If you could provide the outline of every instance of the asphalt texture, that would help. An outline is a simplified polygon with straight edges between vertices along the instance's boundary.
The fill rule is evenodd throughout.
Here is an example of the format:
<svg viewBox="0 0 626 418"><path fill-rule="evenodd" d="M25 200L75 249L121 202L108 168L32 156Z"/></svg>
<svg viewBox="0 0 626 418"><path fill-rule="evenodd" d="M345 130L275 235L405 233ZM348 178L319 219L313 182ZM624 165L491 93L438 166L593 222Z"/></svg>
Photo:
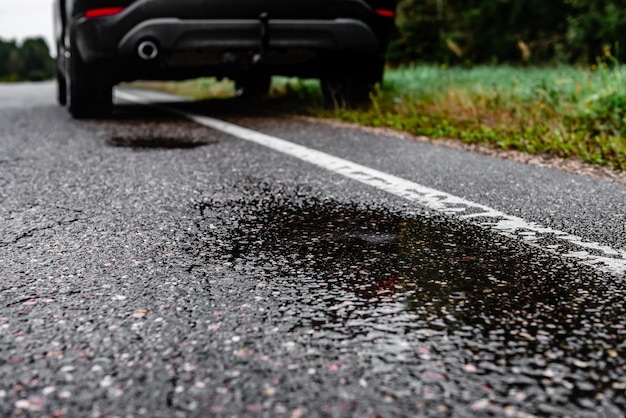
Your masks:
<svg viewBox="0 0 626 418"><path fill-rule="evenodd" d="M624 280L480 228L439 215L391 195L161 111L120 102L111 119L74 121L54 101L54 87L47 83L0 86L0 416L71 417L222 417L241 416L294 417L623 417L626 406L626 288ZM246 126L442 190L616 248L626 248L626 186L441 147L289 118L270 116L236 100L177 105Z"/></svg>

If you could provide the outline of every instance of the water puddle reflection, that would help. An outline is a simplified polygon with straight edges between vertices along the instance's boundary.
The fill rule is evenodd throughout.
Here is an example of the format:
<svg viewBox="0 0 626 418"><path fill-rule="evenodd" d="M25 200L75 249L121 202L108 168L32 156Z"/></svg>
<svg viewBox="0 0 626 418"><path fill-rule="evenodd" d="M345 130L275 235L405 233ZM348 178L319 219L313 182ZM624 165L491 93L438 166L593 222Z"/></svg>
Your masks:
<svg viewBox="0 0 626 418"><path fill-rule="evenodd" d="M199 205L204 214L215 208L232 207L226 227L229 232L220 249L225 265L263 280L289 283L298 289L297 296L287 302L286 315L292 315L295 329L312 329L318 344L345 346L347 352L358 353L364 378L386 383L388 395L397 400L414 399L401 394L404 389L422 401L424 408L437 407L449 412L455 408L498 416L582 416L599 410L607 416L618 416L626 407L626 331L625 298L619 283L604 282L592 272L567 265L563 260L539 253L474 227L451 224L444 220L414 218L380 209L355 207L330 200L317 200L295 192L290 196L259 195L249 200L224 202L214 198Z"/></svg>

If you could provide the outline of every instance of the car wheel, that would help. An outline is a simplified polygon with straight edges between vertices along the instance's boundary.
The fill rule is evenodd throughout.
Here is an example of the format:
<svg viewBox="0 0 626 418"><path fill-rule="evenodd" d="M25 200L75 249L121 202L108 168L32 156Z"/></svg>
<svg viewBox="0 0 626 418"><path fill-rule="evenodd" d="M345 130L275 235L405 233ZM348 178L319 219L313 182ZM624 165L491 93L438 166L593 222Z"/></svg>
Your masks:
<svg viewBox="0 0 626 418"><path fill-rule="evenodd" d="M56 70L57 99L57 101L60 106L65 106L67 102L67 86L65 78L58 68Z"/></svg>
<svg viewBox="0 0 626 418"><path fill-rule="evenodd" d="M370 94L374 91L376 84L380 84L382 81L384 62L381 61L371 62L366 61L357 66L354 70L347 73L332 74L325 77L321 78L320 83L325 104L330 107L341 108L354 107L367 104L370 100Z"/></svg>
<svg viewBox="0 0 626 418"><path fill-rule="evenodd" d="M269 93L271 85L271 76L266 74L256 74L252 75L249 75L245 77L236 79L235 82L236 95L239 97L247 97L245 98L265 96Z"/></svg>
<svg viewBox="0 0 626 418"><path fill-rule="evenodd" d="M375 89L376 81L354 76L335 76L321 79L321 88L325 104L328 106L336 108L343 108L354 107L367 104L370 100L370 93Z"/></svg>
<svg viewBox="0 0 626 418"><path fill-rule="evenodd" d="M108 73L104 70L85 64L82 60L77 50L73 48L68 61L67 70L68 74L65 80L66 100L69 111L74 118L103 117L110 115L112 111L113 102L112 91L113 86Z"/></svg>

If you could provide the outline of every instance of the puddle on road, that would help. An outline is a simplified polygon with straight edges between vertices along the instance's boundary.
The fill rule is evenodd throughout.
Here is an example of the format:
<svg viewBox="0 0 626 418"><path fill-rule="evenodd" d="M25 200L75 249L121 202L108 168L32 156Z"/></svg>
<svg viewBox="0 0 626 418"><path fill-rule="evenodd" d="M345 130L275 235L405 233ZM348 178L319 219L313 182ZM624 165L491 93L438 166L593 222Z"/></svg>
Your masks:
<svg viewBox="0 0 626 418"><path fill-rule="evenodd" d="M167 117L148 117L141 114L136 115L121 112L116 118L97 121L88 121L104 140L107 145L115 147L126 147L135 150L182 149L191 149L218 143L217 139L211 138L211 133L206 128L179 118Z"/></svg>
<svg viewBox="0 0 626 418"><path fill-rule="evenodd" d="M304 198L296 193L291 197L258 196L250 201L204 202L199 207L205 215L217 206L232 209L225 228L229 231L219 250L228 266L267 281L285 278L304 290L290 302L295 329L314 329L320 342L349 344L369 359L365 374L386 376L397 366L407 371L395 380L399 387L413 388L424 399L456 399L475 412L512 416L580 416L597 410L610 415L626 409L626 330L625 301L620 284L600 280L591 272L566 264L563 260L536 252L472 226L452 224L444 220L412 218L377 209L358 208L327 200Z"/></svg>
<svg viewBox="0 0 626 418"><path fill-rule="evenodd" d="M114 136L108 139L107 144L118 147L127 147L137 149L190 149L208 145L211 143L207 141L193 141L184 136L178 137L171 136L167 137L159 136L158 133L154 134L151 134L139 136L128 135L118 136Z"/></svg>

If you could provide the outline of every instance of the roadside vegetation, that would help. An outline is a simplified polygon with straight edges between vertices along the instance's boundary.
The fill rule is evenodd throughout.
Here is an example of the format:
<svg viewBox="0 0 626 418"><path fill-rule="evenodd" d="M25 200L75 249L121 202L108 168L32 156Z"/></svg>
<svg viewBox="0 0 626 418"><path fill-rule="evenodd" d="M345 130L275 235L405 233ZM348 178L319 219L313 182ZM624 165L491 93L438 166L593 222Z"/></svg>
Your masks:
<svg viewBox="0 0 626 418"><path fill-rule="evenodd" d="M479 67L470 69L417 66L393 70L388 73L385 86L373 98L373 104L370 108L354 111L339 109L318 113L370 126L383 126L433 138L456 138L468 143L485 142L502 149L513 149L533 154L545 153L561 157L577 157L591 163L609 165L621 170L626 169L626 88L624 81L626 70L601 66L588 69L569 67L543 68Z"/></svg>
<svg viewBox="0 0 626 418"><path fill-rule="evenodd" d="M55 73L54 68L54 62L50 55L49 47L43 38L29 38L20 43L12 40L8 41L0 39L0 82L33 81L39 81L53 78Z"/></svg>
<svg viewBox="0 0 626 418"><path fill-rule="evenodd" d="M384 86L372 94L372 105L355 109L324 107L318 82L306 80L275 78L268 106L277 111L327 118L332 118L374 127L386 127L432 138L453 138L468 143L487 143L494 147L517 150L533 154L548 154L565 158L575 157L591 163L611 166L619 170L626 170L626 69L613 64L608 60L586 68L570 66L541 67L485 66L465 68L430 65L419 65L389 69L386 73ZM213 78L173 83L141 83L137 86L149 87L198 99L234 97L234 89L231 82L216 82Z"/></svg>

